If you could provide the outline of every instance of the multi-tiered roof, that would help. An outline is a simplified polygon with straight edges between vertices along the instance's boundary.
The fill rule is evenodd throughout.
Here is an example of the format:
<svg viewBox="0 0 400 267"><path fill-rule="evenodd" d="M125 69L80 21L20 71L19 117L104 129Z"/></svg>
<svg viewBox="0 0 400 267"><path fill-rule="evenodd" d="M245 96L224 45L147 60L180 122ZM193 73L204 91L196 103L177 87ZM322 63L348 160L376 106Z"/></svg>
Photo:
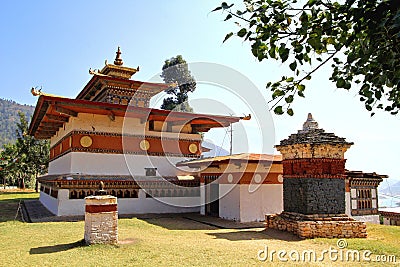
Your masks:
<svg viewBox="0 0 400 267"><path fill-rule="evenodd" d="M226 127L235 122L239 121L242 118L229 116L220 116L178 112L149 108L149 100L155 95L169 88L169 84L144 82L130 79L138 71L140 67L134 68L123 66L120 48L118 47L117 55L113 64L106 63L102 70L88 70L93 76L76 98L77 99L73 99L51 95L36 91L32 89L32 93L39 96L37 104L29 130L29 134L34 136L38 139L48 139L55 135L60 128L68 121L70 117L77 117L78 113L84 113L106 115L112 120L117 116L123 117L128 116L141 119L143 121L156 121L190 125L194 132L205 132L214 127Z"/></svg>
<svg viewBox="0 0 400 267"><path fill-rule="evenodd" d="M309 113L306 121L303 125L303 129L298 131L298 133L292 134L286 139L280 141L280 146L283 146L297 144L342 144L353 145L353 142L347 142L345 138L339 137L332 133L325 132L325 129L319 128L318 124L314 119L311 113Z"/></svg>

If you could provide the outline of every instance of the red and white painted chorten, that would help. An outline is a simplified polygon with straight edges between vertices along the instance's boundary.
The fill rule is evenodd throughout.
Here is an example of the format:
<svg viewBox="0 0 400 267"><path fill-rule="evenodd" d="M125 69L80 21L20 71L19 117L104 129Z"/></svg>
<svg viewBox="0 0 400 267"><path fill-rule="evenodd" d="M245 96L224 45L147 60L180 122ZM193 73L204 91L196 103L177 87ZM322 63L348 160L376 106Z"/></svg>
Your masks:
<svg viewBox="0 0 400 267"><path fill-rule="evenodd" d="M167 89L169 85L131 80L131 76L140 70L123 66L119 47L114 64L106 64L101 71L89 71L93 76L75 99L54 96L33 91L39 97L28 133L38 139L50 139L50 160L48 174L39 178L41 186L40 201L56 215L84 215L84 198L96 190L100 181L104 182L109 193L119 198L118 214L144 213L195 212L200 211L199 178L190 176L174 165L178 162L201 157L201 133L215 127L225 127L240 120L240 117L206 115L171 111L149 108L149 102L151 97Z"/></svg>

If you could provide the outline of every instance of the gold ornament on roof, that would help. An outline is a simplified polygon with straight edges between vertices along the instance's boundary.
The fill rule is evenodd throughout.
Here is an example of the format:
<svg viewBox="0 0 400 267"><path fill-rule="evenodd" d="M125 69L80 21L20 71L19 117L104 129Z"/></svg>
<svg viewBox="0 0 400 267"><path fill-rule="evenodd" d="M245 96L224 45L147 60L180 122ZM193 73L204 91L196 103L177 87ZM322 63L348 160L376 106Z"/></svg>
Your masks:
<svg viewBox="0 0 400 267"><path fill-rule="evenodd" d="M97 69L92 70L90 67L89 72L89 74L94 75L106 77L110 77L107 75L105 75L101 73L99 73L101 72Z"/></svg>
<svg viewBox="0 0 400 267"><path fill-rule="evenodd" d="M119 46L118 45L118 49L116 53L116 59L115 57L114 64L118 66L119 66L123 65L123 61L121 57L121 51Z"/></svg>
<svg viewBox="0 0 400 267"><path fill-rule="evenodd" d="M38 87L32 87L31 90L31 94L34 96L43 96L41 95L45 96L56 97L60 97L60 96L52 94L47 94L49 93L42 92L42 87L39 87L41 88L37 90Z"/></svg>
<svg viewBox="0 0 400 267"><path fill-rule="evenodd" d="M114 62L114 64L108 64L108 60L105 60L105 65L102 70L90 70L89 74L100 76L105 76L112 77L120 79L130 79L132 75L134 75L138 70L139 72L139 67L136 69L124 66L123 65L123 61L121 57L121 50L119 46L118 48Z"/></svg>

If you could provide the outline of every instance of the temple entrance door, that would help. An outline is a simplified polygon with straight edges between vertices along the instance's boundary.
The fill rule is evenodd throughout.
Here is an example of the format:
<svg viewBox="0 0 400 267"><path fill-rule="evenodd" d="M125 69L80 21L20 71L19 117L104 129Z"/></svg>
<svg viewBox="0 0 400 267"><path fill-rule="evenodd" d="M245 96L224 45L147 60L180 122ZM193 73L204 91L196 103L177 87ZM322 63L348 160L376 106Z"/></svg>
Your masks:
<svg viewBox="0 0 400 267"><path fill-rule="evenodd" d="M217 181L218 177L219 176L206 176L205 178L205 182L206 188L205 186L206 200L206 205L205 209L206 215L209 215L219 217L219 185Z"/></svg>

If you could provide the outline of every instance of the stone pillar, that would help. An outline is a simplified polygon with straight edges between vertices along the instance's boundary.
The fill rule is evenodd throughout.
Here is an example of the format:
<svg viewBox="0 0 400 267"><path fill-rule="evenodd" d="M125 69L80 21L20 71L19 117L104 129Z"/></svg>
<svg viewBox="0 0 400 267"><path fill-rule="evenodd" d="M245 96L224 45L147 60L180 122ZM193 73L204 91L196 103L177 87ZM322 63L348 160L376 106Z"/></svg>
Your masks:
<svg viewBox="0 0 400 267"><path fill-rule="evenodd" d="M353 143L332 133L328 133L318 127L318 124L309 113L307 120L303 125L303 129L283 140L275 147L282 153L283 175L283 197L284 211L278 217L268 217L267 227L276 228L292 232L303 238L324 237L366 237L365 223L356 222L345 214L346 210L345 197L345 162L344 153Z"/></svg>
<svg viewBox="0 0 400 267"><path fill-rule="evenodd" d="M276 147L282 154L283 173L284 179L283 187L284 201L284 211L305 214L345 214L345 164L344 153L353 143L344 141L346 139L335 136L333 133L327 133L322 129L318 129L318 123L313 119L311 113L304 124L302 130L286 139L281 141Z"/></svg>
<svg viewBox="0 0 400 267"><path fill-rule="evenodd" d="M90 196L85 198L85 232L84 236L86 244L118 244L118 219L117 202L117 198L109 195L98 195L96 196Z"/></svg>

